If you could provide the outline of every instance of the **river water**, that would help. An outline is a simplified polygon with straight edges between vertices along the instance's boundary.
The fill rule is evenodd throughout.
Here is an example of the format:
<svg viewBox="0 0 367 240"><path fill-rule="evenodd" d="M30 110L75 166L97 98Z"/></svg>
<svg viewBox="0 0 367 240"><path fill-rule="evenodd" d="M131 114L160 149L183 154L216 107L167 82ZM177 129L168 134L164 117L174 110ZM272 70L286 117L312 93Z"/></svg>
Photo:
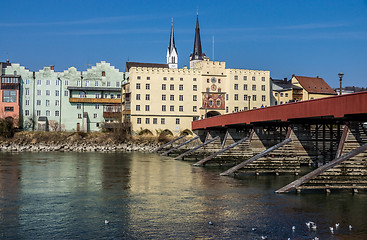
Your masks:
<svg viewBox="0 0 367 240"><path fill-rule="evenodd" d="M323 239L367 239L367 194L337 193L277 194L273 192L293 180L295 176L244 176L237 178L218 176L225 169L193 167L190 162L176 161L169 157L161 157L156 154L130 153L22 153L16 154L0 153L0 239L260 239L265 236L269 239L312 239L316 237ZM308 220L317 223L317 231L309 230L305 224ZM340 226L332 235L328 227L340 222ZM347 229L349 224L353 226L352 230Z"/></svg>

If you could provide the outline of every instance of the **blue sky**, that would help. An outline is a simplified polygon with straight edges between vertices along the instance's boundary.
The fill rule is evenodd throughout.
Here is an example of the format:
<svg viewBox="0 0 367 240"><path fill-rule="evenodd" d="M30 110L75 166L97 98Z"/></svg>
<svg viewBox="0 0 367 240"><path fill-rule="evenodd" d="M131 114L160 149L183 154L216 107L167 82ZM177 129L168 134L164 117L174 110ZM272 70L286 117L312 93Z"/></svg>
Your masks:
<svg viewBox="0 0 367 240"><path fill-rule="evenodd" d="M321 76L333 87L338 87L339 81L337 73L344 72L344 85L353 85L367 87L367 0L356 0L344 1L336 0L314 1L289 0L269 1L256 0L230 1L156 1L113 1L82 0L62 1L31 1L20 0L2 2L2 20L0 24L0 62L9 58L11 62L19 63L33 71L37 71L44 66L55 65L55 70L62 71L71 66L83 70L99 61L106 61L124 72L126 61L165 63L166 51L168 47L171 17L174 19L175 38L179 56L179 68L189 64L189 56L193 48L194 33L196 17L196 9L199 9L199 18L203 50L211 60L213 56L212 45L213 35L215 40L214 50L214 59L226 62L228 68L237 68L270 70L273 78L290 78L292 74L307 76Z"/></svg>

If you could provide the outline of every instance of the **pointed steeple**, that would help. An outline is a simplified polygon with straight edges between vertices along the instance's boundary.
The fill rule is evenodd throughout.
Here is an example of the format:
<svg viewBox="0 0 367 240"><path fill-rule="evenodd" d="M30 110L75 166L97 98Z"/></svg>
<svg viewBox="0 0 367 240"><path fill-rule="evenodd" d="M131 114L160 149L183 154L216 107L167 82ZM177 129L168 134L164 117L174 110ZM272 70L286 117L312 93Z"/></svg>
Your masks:
<svg viewBox="0 0 367 240"><path fill-rule="evenodd" d="M167 51L167 63L169 66L169 68L177 68L178 66L178 57L177 50L175 46L174 36L173 23L173 18L171 21L171 29L170 40L169 45Z"/></svg>
<svg viewBox="0 0 367 240"><path fill-rule="evenodd" d="M201 42L200 35L200 30L199 26L198 13L197 14L196 25L195 32L194 47L193 52L190 56L190 68L193 68L196 63L200 61L204 60L205 55L206 54L202 52Z"/></svg>

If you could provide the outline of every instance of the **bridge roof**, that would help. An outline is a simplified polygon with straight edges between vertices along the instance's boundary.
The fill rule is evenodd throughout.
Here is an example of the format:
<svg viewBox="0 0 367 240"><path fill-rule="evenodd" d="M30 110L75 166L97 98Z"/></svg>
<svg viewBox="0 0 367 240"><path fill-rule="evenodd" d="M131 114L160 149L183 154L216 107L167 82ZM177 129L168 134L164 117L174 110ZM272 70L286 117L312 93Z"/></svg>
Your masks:
<svg viewBox="0 0 367 240"><path fill-rule="evenodd" d="M220 127L228 127L237 125L252 124L268 122L284 122L300 120L306 122L312 119L329 118L349 120L357 117L363 121L367 121L367 91L349 94L305 101L291 103L246 111L222 115L192 122L192 129L195 130Z"/></svg>

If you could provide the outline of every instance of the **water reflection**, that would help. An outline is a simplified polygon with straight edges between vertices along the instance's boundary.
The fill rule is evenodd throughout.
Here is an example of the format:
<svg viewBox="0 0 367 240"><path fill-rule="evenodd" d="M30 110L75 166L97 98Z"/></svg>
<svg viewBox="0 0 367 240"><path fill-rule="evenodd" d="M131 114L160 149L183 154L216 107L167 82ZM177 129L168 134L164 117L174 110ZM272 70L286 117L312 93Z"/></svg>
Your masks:
<svg viewBox="0 0 367 240"><path fill-rule="evenodd" d="M0 153L0 227L1 239L67 239L71 238L96 239L194 239L258 239L266 235L270 239L309 239L316 236L326 239L360 239L367 238L367 229L366 222L362 220L367 209L367 198L365 194L356 195L346 194L305 194L299 195L291 194L279 195L272 192L295 179L295 176L243 176L236 178L218 176L224 169L192 167L189 163L153 154L81 153L32 153L10 154ZM338 222L342 225L333 237L327 228ZM309 220L317 223L318 227L316 232L308 230L305 224ZM354 226L353 231L346 229L350 223ZM105 219L111 222L107 225L103 224ZM291 231L292 226L296 226L296 232ZM209 220L214 225L208 225ZM256 226L256 231L251 230Z"/></svg>

